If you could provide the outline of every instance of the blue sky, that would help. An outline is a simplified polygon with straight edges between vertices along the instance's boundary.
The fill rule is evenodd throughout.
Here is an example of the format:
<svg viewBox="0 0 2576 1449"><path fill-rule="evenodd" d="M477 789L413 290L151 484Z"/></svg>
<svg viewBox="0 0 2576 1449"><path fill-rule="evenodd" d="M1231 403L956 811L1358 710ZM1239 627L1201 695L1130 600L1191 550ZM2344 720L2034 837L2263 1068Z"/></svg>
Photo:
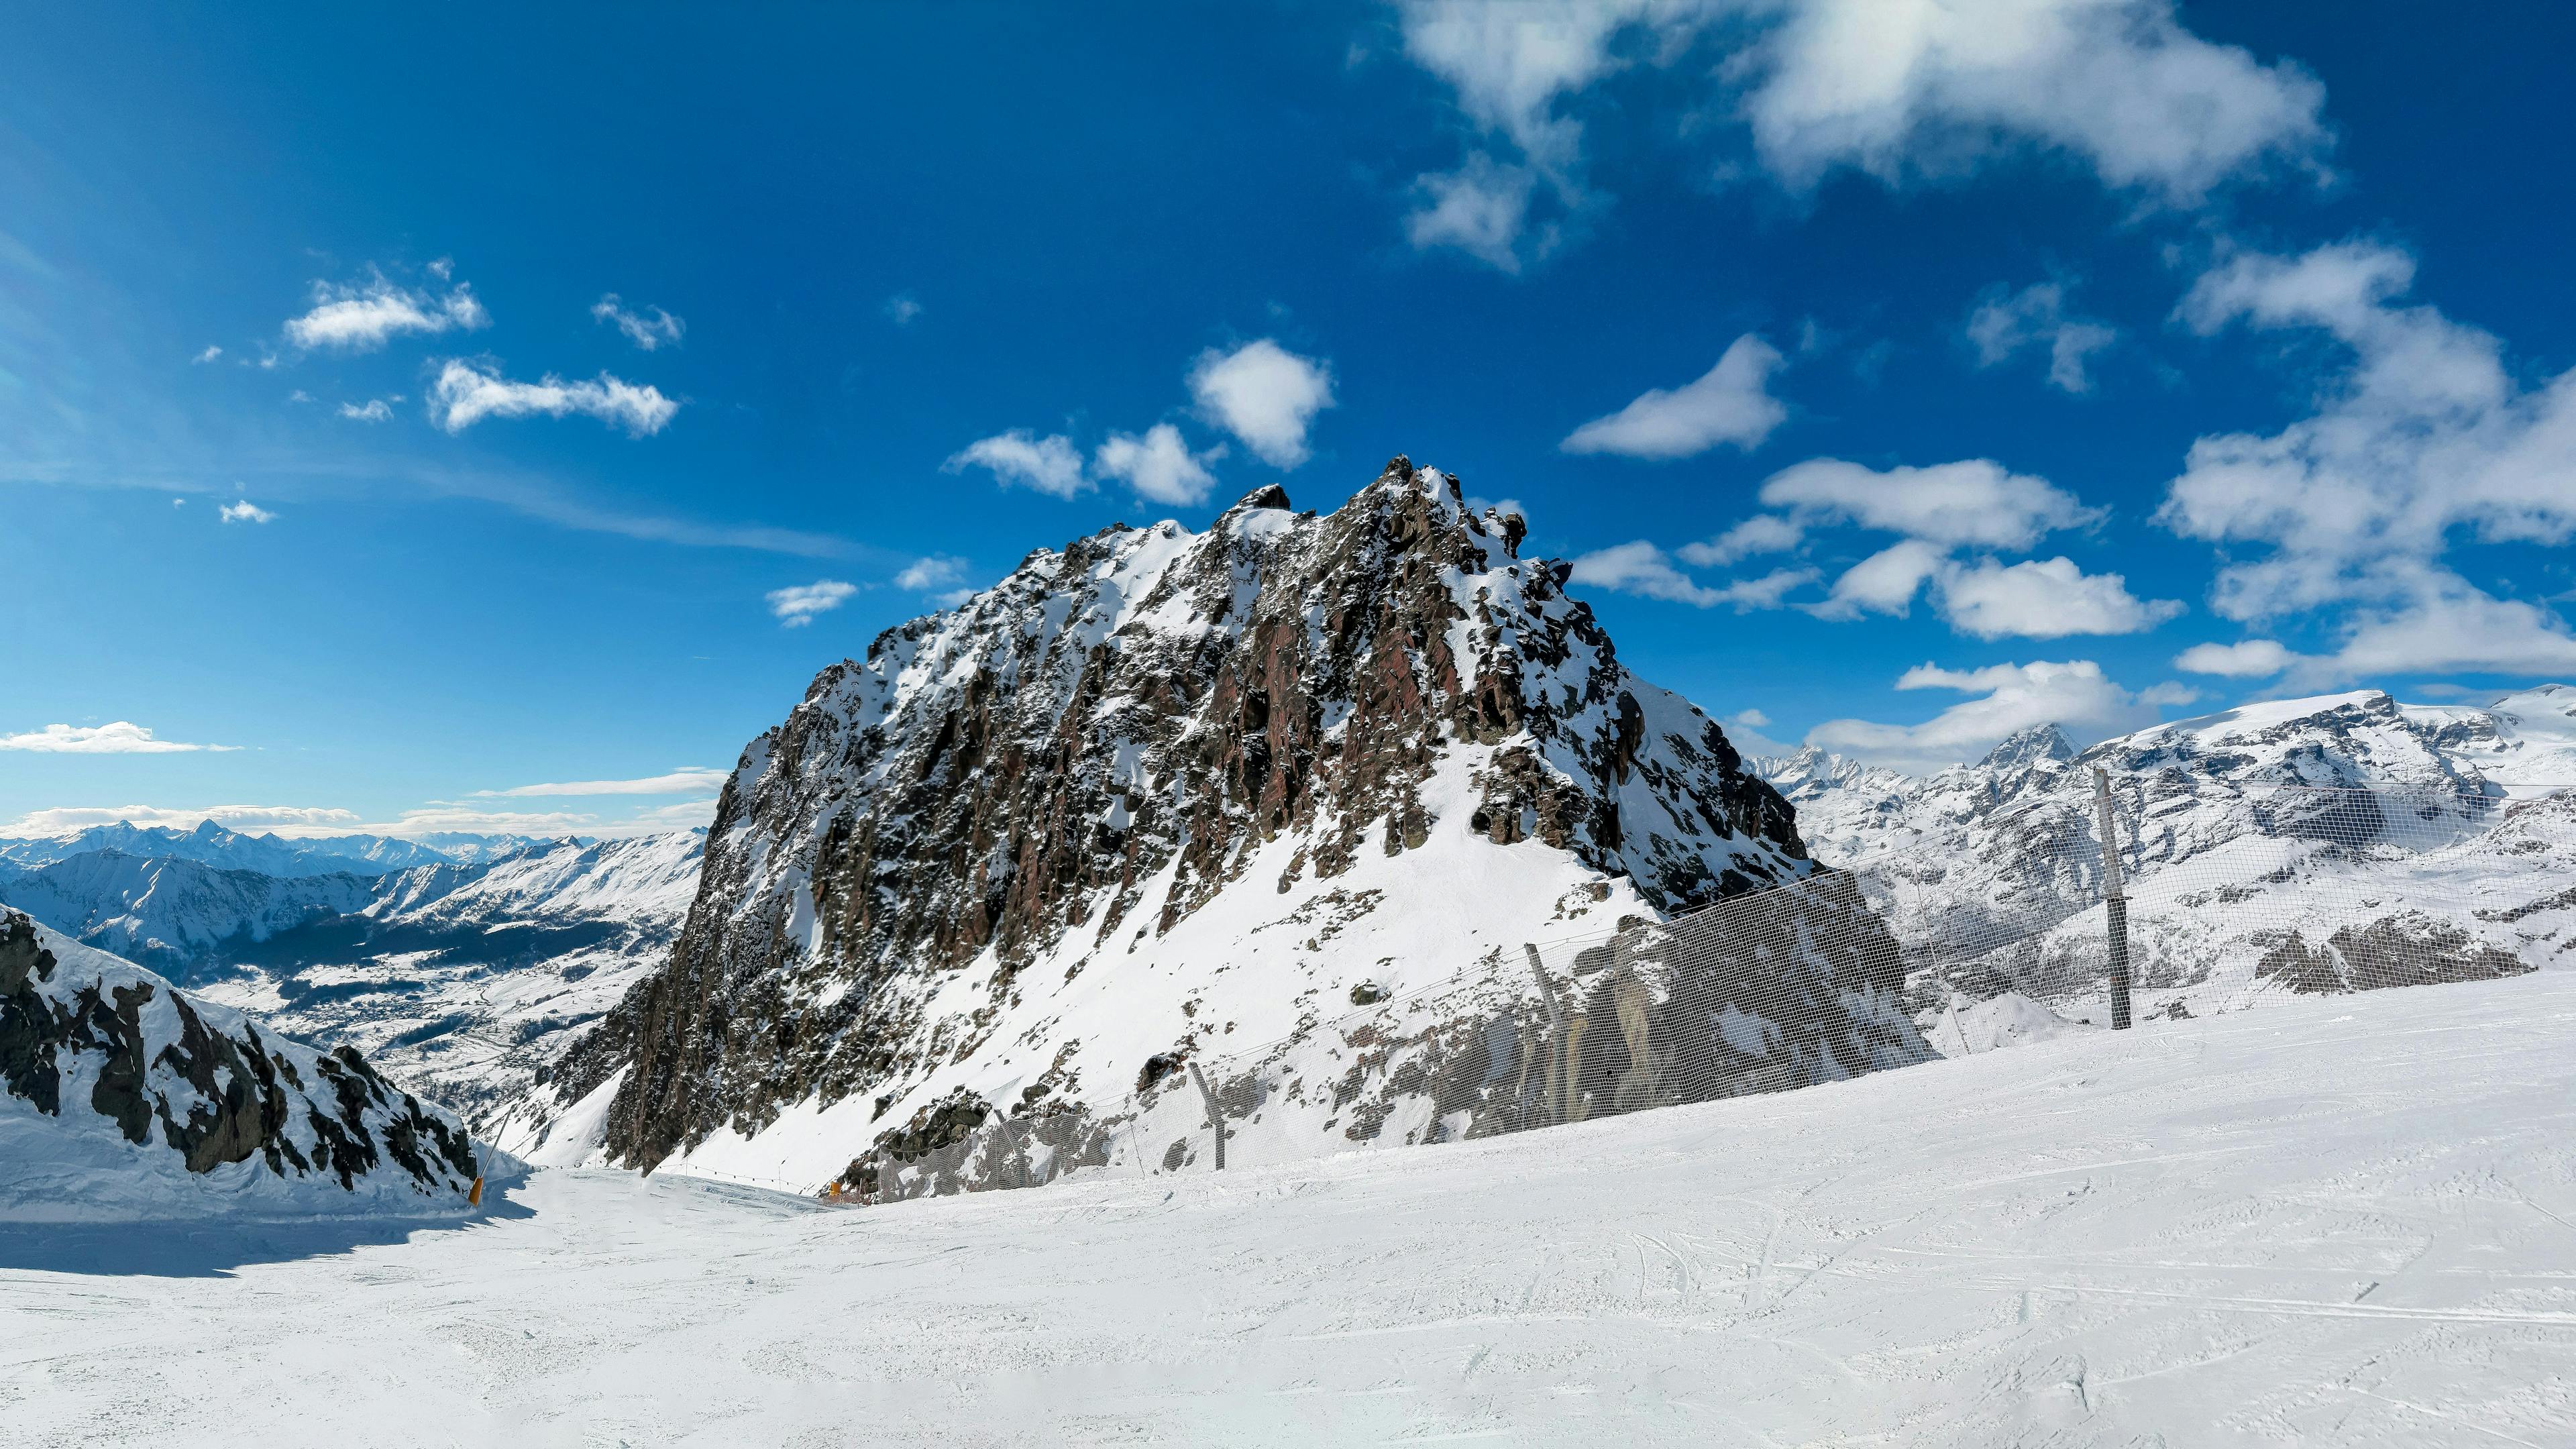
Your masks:
<svg viewBox="0 0 2576 1449"><path fill-rule="evenodd" d="M1631 665L1763 738L1930 768L2043 718L2095 735L2257 696L2369 685L2436 700L2576 675L2562 545L2576 518L2576 320L2558 252L2576 202L2555 151L2569 104L2547 70L2576 20L2550 7L2477 7L2429 27L2416 7L2079 0L1605 0L1605 4L925 7L737 15L24 10L0 20L0 831L215 814L243 828L613 830L705 817L711 772L880 629L1110 520L1205 519L1265 483L1330 509L1400 451L1528 512L1534 551L1567 557Z"/></svg>

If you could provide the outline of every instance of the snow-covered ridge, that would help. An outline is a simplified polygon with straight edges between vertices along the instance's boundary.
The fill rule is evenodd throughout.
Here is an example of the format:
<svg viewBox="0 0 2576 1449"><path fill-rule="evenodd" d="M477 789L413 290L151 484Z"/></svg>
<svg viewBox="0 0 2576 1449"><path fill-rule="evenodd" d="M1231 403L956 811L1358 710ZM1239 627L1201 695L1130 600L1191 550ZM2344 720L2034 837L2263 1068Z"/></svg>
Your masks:
<svg viewBox="0 0 2576 1449"><path fill-rule="evenodd" d="M114 823L49 837L0 840L0 865L35 867L105 850L140 859L175 859L280 877L297 877L340 873L373 876L430 864L472 863L501 857L543 842L525 836L449 834L415 840L366 834L285 839L272 834L251 837L206 819L192 830Z"/></svg>
<svg viewBox="0 0 2576 1449"><path fill-rule="evenodd" d="M455 1117L387 1083L361 1055L345 1047L325 1053L277 1034L235 1011L190 996L148 971L65 939L14 911L0 911L0 1164L0 1221L190 1219L221 1212L267 1216L366 1213L416 1217L462 1216L477 1178L504 1175L512 1162L476 1145Z"/></svg>
<svg viewBox="0 0 2576 1449"><path fill-rule="evenodd" d="M817 1181L869 1152L926 1152L991 1113L1107 1107L1124 1101L1153 1062L1296 1034L1372 995L1399 994L1520 953L1521 944L1695 906L1810 870L1785 801L1750 775L1709 716L1621 667L1587 606L1563 593L1566 565L1519 557L1520 520L1468 511L1453 479L1401 459L1333 514L1294 513L1276 488L1245 498L1207 530L1119 527L1029 556L1011 576L959 607L888 631L865 658L825 669L786 723L747 748L720 804L699 899L674 956L577 1049L530 1120L562 1111L607 1124L606 1152L632 1164L791 1161Z"/></svg>
<svg viewBox="0 0 2576 1449"><path fill-rule="evenodd" d="M2553 963L2576 939L2576 904L2563 885L2576 860L2576 755L2576 691L2551 684L2482 707L2402 705L2380 690L2271 701L2143 729L2078 751L2051 725L2004 740L1986 759L1918 779L1808 750L1757 763L1797 805L1802 832L1821 861L1861 874L1889 924L1923 965L1909 982L1909 999L1937 1043L1956 1036L1955 1011L2003 992L2069 996L2054 1003L2098 1019L2102 916L2093 769L2109 773L2121 834L2143 1013L2206 1014L2285 992L2336 991L2419 980L2476 979ZM1982 959L1976 942L2013 943Z"/></svg>

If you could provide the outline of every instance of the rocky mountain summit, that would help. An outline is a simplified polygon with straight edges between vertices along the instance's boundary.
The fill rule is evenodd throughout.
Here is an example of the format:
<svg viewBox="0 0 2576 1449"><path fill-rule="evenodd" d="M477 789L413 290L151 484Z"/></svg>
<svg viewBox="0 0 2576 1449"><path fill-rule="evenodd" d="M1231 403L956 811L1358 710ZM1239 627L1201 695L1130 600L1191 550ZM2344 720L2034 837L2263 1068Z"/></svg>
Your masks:
<svg viewBox="0 0 2576 1449"><path fill-rule="evenodd" d="M1786 800L1752 774L1708 715L1628 673L1559 562L1521 558L1519 517L1469 511L1453 478L1400 457L1337 511L1297 513L1276 487L1246 496L1205 531L1121 525L1027 557L1006 579L959 607L886 632L865 656L824 670L786 722L750 745L722 795L698 896L673 955L570 1054L534 1114L559 1120L552 1148L649 1168L672 1158L790 1178L928 1153L992 1117L1105 1111L1192 1059L1300 1036L1335 1014L1424 991L1470 970L1521 972L1522 943L1567 938L1808 876L1813 869ZM1817 1016L1788 1033L1818 1069L1842 1074L1925 1053L1863 966L1816 959L1765 968L1807 975Z"/></svg>

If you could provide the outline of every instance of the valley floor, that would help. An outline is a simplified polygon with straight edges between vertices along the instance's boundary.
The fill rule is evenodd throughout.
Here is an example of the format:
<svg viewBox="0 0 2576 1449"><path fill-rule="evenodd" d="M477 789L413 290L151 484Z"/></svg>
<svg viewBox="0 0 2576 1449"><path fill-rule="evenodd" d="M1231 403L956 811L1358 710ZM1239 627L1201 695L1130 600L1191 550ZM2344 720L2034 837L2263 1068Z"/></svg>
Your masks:
<svg viewBox="0 0 2576 1449"><path fill-rule="evenodd" d="M1291 1168L1089 1183L852 1211L698 1182L549 1170L512 1193L511 1217L318 1253L303 1238L19 1241L0 1260L0 1442L22 1444L1343 1444L2576 1445L2576 970L2495 983L2391 991L2043 1043L1792 1094L1692 1107L1482 1143L1366 1154Z"/></svg>

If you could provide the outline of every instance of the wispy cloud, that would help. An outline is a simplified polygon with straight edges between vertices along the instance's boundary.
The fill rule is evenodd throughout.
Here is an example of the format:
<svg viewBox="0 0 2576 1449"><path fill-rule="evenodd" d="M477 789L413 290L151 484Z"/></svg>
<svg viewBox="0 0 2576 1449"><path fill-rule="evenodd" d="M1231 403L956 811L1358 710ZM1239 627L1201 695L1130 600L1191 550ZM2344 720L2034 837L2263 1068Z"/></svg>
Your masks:
<svg viewBox="0 0 2576 1449"><path fill-rule="evenodd" d="M0 750L64 754L140 754L235 750L240 747L182 742L158 738L151 729L124 720L97 726L48 725L35 731L0 735Z"/></svg>
<svg viewBox="0 0 2576 1449"><path fill-rule="evenodd" d="M210 345L192 357L191 362L195 364L205 364L213 362L223 355L224 350L220 345Z"/></svg>
<svg viewBox="0 0 2576 1449"><path fill-rule="evenodd" d="M678 345L685 331L685 322L658 305L641 310L629 310L621 302L617 293L607 293L590 308L590 315L597 321L613 324L638 349L651 352L665 345Z"/></svg>
<svg viewBox="0 0 2576 1449"><path fill-rule="evenodd" d="M599 780L535 784L505 789L474 792L477 798L532 797L563 796L567 797L690 794L719 789L729 777L730 771L708 767L688 767L655 776L618 780Z"/></svg>
<svg viewBox="0 0 2576 1449"><path fill-rule="evenodd" d="M221 506L219 515L220 521L227 524L242 523L266 524L275 520L276 514L249 502L247 499Z"/></svg>
<svg viewBox="0 0 2576 1449"><path fill-rule="evenodd" d="M923 313L923 305L908 292L898 294L887 299L883 309L886 316L898 327L908 326Z"/></svg>
<svg viewBox="0 0 2576 1449"><path fill-rule="evenodd" d="M136 804L114 807L56 807L36 810L0 826L0 838L43 838L70 834L95 827L124 823L143 828L191 829L209 819L226 828L246 832L273 830L281 834L330 834L356 832L364 818L356 813L340 809L275 806L221 805L189 809Z"/></svg>
<svg viewBox="0 0 2576 1449"><path fill-rule="evenodd" d="M1993 288L1971 315L1965 329L1967 339L1976 350L1980 367L1994 367L2032 345L2045 345L2050 357L2049 383L2070 394L2085 394L2093 387L2087 364L2092 355L2117 341L2117 331L2105 324L2066 315L2063 285L2047 281L2007 296L2001 287Z"/></svg>
<svg viewBox="0 0 2576 1449"><path fill-rule="evenodd" d="M800 627L810 624L815 617L839 607L857 592L856 586L843 581L824 579L811 584L787 587L769 592L765 597L769 610L788 628Z"/></svg>
<svg viewBox="0 0 2576 1449"><path fill-rule="evenodd" d="M568 382L550 373L534 384L506 379L492 362L451 359L443 364L429 395L430 416L447 432L458 433L487 417L564 416L579 413L622 428L635 438L659 433L676 413L680 404L649 385L633 385L603 371L595 380Z"/></svg>
<svg viewBox="0 0 2576 1449"><path fill-rule="evenodd" d="M345 402L339 405L338 414L346 419L370 422L382 422L390 420L392 412L388 399L373 399L362 405Z"/></svg>
<svg viewBox="0 0 2576 1449"><path fill-rule="evenodd" d="M314 282L312 309L285 322L285 337L298 348L360 352L381 349L391 337L406 333L437 334L455 330L475 330L489 325L489 314L464 283L457 284L442 297L401 287L378 273L358 286Z"/></svg>

